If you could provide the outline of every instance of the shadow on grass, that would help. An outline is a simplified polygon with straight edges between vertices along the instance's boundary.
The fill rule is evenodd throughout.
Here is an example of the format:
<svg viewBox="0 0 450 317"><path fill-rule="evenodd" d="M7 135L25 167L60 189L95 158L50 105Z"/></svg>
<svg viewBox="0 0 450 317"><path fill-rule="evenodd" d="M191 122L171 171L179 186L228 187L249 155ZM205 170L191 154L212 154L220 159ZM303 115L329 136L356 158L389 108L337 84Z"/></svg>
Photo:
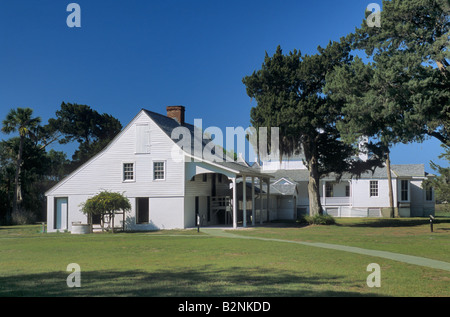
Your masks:
<svg viewBox="0 0 450 317"><path fill-rule="evenodd" d="M256 223L255 227L260 227L279 228L300 228L308 226L309 225L305 222L301 222L297 220L274 220L269 222L265 222L262 224Z"/></svg>
<svg viewBox="0 0 450 317"><path fill-rule="evenodd" d="M155 272L147 272L138 270L120 271L95 271L81 272L81 287L69 288L65 282L71 272L56 272L33 274L26 274L4 277L0 277L0 297L35 297L90 296L167 297L200 297L204 296L211 297L231 296L238 297L258 296L275 297L280 297L347 296L362 296L360 292L336 291L336 286L345 283L343 277L328 275L306 276L261 268L249 268L236 267L220 270L207 266L197 269L188 269L181 271L162 270Z"/></svg>
<svg viewBox="0 0 450 317"><path fill-rule="evenodd" d="M336 218L336 223L329 226L350 227L381 227L379 228L388 227L410 227L428 225L430 224L430 219L427 217L418 217L414 218ZM279 221L273 221L269 223L265 223L261 225L257 225L256 227L285 228L300 228L310 226L306 223L287 220L285 221L281 220ZM450 218L436 216L433 224L450 224ZM340 219L344 219L344 221L340 221Z"/></svg>
<svg viewBox="0 0 450 317"><path fill-rule="evenodd" d="M422 218L398 218L394 219L390 218L382 218L378 219L374 218L368 219L359 219L359 221L351 222L341 222L336 225L346 227L410 227L428 225L430 224L430 220L427 216ZM435 224L444 223L450 223L450 218L444 218L436 217L433 223Z"/></svg>

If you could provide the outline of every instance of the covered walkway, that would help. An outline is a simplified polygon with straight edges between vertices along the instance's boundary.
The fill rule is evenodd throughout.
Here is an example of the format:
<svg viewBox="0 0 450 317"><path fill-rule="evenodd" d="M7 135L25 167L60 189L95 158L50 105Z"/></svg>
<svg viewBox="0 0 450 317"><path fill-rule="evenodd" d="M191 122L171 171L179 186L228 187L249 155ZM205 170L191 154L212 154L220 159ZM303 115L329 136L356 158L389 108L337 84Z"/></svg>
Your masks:
<svg viewBox="0 0 450 317"><path fill-rule="evenodd" d="M258 223L262 224L264 220L269 221L270 209L270 180L273 176L269 174L262 173L250 167L244 163L234 162L218 162L203 161L199 162L188 162L186 168L186 178L189 180L197 175L204 174L218 173L227 176L230 181L231 193L230 197L222 196L224 203L223 207L230 207L230 216L233 228L238 228L238 223L239 197L242 197L242 225L245 229L249 224L247 219L251 219L251 225L254 226ZM259 213L257 213L256 206L255 184L258 180L258 187L263 189L263 183L267 184L266 189L266 193L259 191ZM213 194L211 200L211 208L219 208L214 205L218 200L217 196ZM247 203L248 195L251 202L251 210L247 210ZM238 183L242 183L242 193L238 193ZM264 209L263 198L264 194L266 197L266 203ZM247 194L249 189L250 195ZM248 216L251 212L251 217Z"/></svg>

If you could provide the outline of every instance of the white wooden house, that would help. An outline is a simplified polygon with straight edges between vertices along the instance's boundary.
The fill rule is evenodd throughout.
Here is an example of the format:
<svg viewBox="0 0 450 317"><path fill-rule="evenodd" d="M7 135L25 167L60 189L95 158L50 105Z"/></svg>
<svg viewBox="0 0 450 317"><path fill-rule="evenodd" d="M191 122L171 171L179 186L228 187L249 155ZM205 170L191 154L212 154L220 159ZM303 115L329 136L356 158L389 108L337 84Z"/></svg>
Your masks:
<svg viewBox="0 0 450 317"><path fill-rule="evenodd" d="M365 173L358 178L350 175L344 175L338 180L335 175L328 175L321 178L320 183L320 194L322 206L326 213L338 217L390 217L389 189L386 166ZM271 219L295 219L309 213L308 187L308 178L309 172L300 160L278 162L262 162L261 166L256 165L255 169L274 176L271 183L272 193L274 193L277 185L284 184L297 187L295 191L288 187L284 190L280 190L278 195L273 194L271 199ZM423 181L434 176L426 173L423 164L406 164L404 165L391 165L391 172L394 203L394 208L397 208L401 217L418 217L434 215L435 209L435 200L433 188L424 188Z"/></svg>
<svg viewBox="0 0 450 317"><path fill-rule="evenodd" d="M266 212L243 208L238 216L238 190L237 181L257 180L268 183L271 175L259 172L245 164L236 162L215 162L194 156L195 152L185 150L174 156L174 146L179 150L176 141L171 138L173 130L178 127L186 127L190 132L193 139L198 137L193 126L184 122L185 107L180 106L167 107L167 115L163 115L143 109L133 119L114 139L106 148L46 192L47 200L47 226L49 232L72 230L72 223L87 223L87 216L82 213L80 205L89 198L104 190L123 193L131 202L132 210L123 217L116 217L114 226L131 230L149 230L195 227L199 218L203 225L229 225L237 228L239 217L244 223L248 219L255 222L257 214L262 222ZM254 186L248 190L244 185L242 195L245 207L247 196L254 202L256 198ZM205 136L201 135L200 145L205 146Z"/></svg>
<svg viewBox="0 0 450 317"><path fill-rule="evenodd" d="M196 227L198 219L202 226L225 225L232 227L260 224L267 220L288 219L297 219L299 215L308 213L308 171L300 160L278 162L263 162L260 167L257 163L251 167L243 160L233 162L204 159L191 149L185 148L181 150L176 140L172 138L172 132L180 126L188 129L193 145L200 144L201 151L210 141L206 135L195 133L195 127L184 122L184 107L180 106L167 107L167 116L143 109L135 117L114 139L107 147L57 184L47 192L47 226L49 232L72 230L72 223L87 223L87 216L82 213L80 205L89 198L104 190L123 193L131 202L132 210L123 217L116 217L114 226L133 231L184 228ZM385 168L380 168L356 178L345 175L338 182L333 175L321 178L321 201L326 213L339 217L370 216L387 216L389 206L387 172ZM401 216L425 216L434 213L434 190L422 188L422 181L430 177L424 170L424 165L392 165L392 180L394 192L394 205L399 211Z"/></svg>

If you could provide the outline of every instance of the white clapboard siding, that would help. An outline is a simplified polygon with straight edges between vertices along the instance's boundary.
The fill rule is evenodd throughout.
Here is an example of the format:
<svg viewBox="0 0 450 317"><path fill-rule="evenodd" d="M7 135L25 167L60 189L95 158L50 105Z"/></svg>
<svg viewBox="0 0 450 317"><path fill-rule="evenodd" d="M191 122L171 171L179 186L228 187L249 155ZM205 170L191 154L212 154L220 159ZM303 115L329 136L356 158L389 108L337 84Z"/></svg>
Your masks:
<svg viewBox="0 0 450 317"><path fill-rule="evenodd" d="M388 179L358 179L352 181L352 206L355 207L365 207L363 208L372 207L376 208L383 207L389 207L389 194ZM378 196L370 196L370 180L374 180L378 181ZM396 199L397 195L397 182L395 178L392 181L393 186L394 204L396 207L398 199Z"/></svg>
<svg viewBox="0 0 450 317"><path fill-rule="evenodd" d="M184 183L179 181L184 178L184 162L175 161L171 159L172 141L151 119L145 112L141 111L132 121L111 143L108 147L53 188L47 192L47 196L90 195L106 190L125 193L127 197L153 197L184 196ZM165 180L153 180L153 161L165 161ZM135 181L123 181L123 163L134 163ZM137 133L151 142L150 146L144 145L136 146ZM137 153L137 150L146 153Z"/></svg>
<svg viewBox="0 0 450 317"><path fill-rule="evenodd" d="M212 174L208 173L206 173L207 180L205 183L203 180L203 174L196 175L194 179L186 181L186 196L211 196L212 180Z"/></svg>

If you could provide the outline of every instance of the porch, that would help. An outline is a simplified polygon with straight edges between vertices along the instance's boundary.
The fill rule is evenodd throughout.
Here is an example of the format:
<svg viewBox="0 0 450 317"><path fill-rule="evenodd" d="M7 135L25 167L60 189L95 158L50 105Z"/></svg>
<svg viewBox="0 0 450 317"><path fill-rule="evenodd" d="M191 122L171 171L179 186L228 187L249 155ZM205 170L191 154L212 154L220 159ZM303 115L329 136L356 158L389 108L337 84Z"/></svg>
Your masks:
<svg viewBox="0 0 450 317"><path fill-rule="evenodd" d="M320 192L321 205L324 207L331 206L337 206L335 207L344 206L352 206L352 199L351 180L344 180L339 182L333 181L323 181L322 186Z"/></svg>
<svg viewBox="0 0 450 317"><path fill-rule="evenodd" d="M258 189L263 187L263 183L270 184L271 175L261 173L241 163L233 162L188 162L186 168L186 200L194 199L195 203L191 205L186 202L185 213L186 217L185 226L188 227L197 226L199 220L201 226L205 226L228 225L234 228L238 228L238 223L242 223L242 227L246 227L250 225L254 226L258 223L261 224L270 218L270 185L265 188L269 188L265 193ZM256 209L257 203L258 199L260 208ZM199 179L197 183L191 181L196 179ZM263 195L266 203L263 205ZM196 219L192 223L190 219Z"/></svg>
<svg viewBox="0 0 450 317"><path fill-rule="evenodd" d="M321 205L324 206L350 206L351 204L351 197L321 197Z"/></svg>

